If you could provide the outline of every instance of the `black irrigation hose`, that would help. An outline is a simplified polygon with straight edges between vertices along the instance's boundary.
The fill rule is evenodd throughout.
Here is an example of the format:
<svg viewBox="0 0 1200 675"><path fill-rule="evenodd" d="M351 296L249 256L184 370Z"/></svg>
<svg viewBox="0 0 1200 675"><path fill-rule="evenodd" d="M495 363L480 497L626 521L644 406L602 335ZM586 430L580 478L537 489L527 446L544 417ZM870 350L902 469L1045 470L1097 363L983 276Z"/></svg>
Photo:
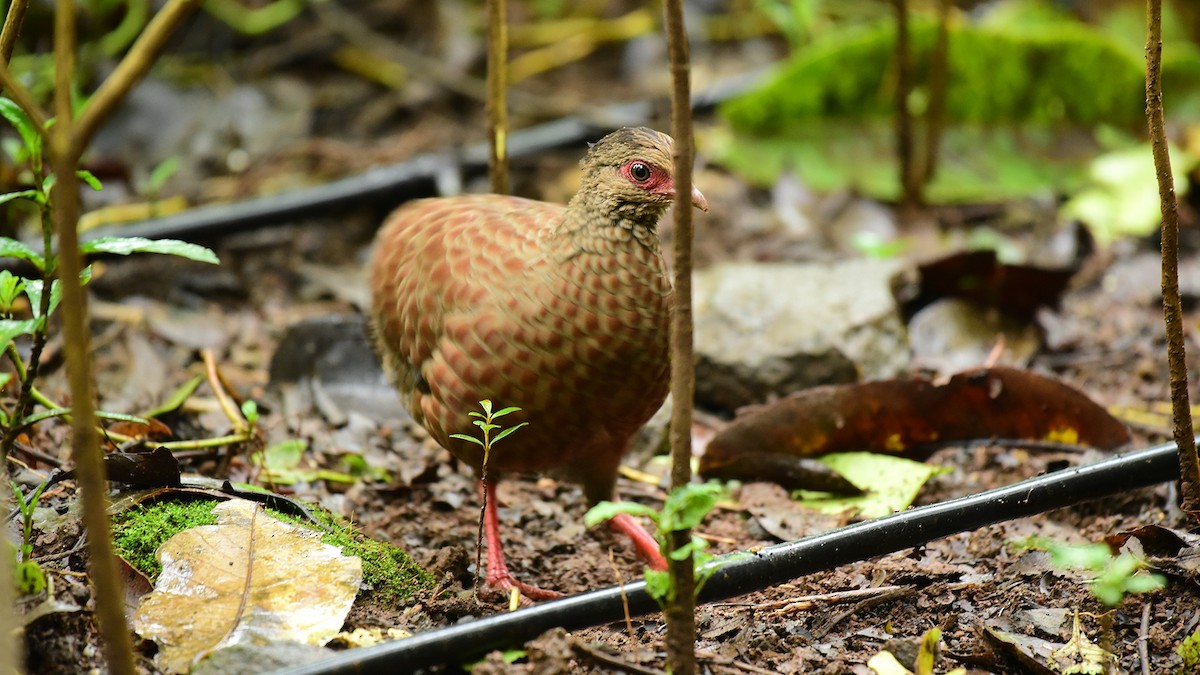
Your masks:
<svg viewBox="0 0 1200 675"><path fill-rule="evenodd" d="M361 174L311 188L229 204L203 206L172 215L131 224L104 226L83 234L84 240L107 236L145 237L151 239L170 238L188 241L210 241L226 235L370 204L396 206L406 200L434 195L440 182L484 174L487 167L488 148L485 142L464 149L421 155L399 164L375 168ZM551 149L584 144L620 127L644 124L654 111L654 104L648 100L607 106L584 117L566 118L515 131L509 135L508 156L512 159L533 156ZM754 85L760 75L754 74L735 77L713 86L693 97L693 110L706 110Z"/></svg>
<svg viewBox="0 0 1200 675"><path fill-rule="evenodd" d="M708 582L699 600L710 602L753 592L809 574L925 544L933 540L1000 522L1028 516L1179 478L1175 443L1115 456L1088 466L1070 468L971 496L917 508L761 550L754 555L726 564ZM317 662L277 671L277 675L321 675L406 672L427 666L470 662L493 650L521 644L556 626L572 630L623 620L622 589L613 587L549 602L526 609L419 634L404 640L348 651ZM658 610L641 581L624 586L631 615L638 616Z"/></svg>

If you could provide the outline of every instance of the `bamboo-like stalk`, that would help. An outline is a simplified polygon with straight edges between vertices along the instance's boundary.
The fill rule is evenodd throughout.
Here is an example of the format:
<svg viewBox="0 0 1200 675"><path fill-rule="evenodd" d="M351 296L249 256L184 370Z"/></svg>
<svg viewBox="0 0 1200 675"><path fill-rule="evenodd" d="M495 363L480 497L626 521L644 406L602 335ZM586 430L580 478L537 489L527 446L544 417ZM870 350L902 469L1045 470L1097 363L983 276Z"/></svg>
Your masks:
<svg viewBox="0 0 1200 675"><path fill-rule="evenodd" d="M930 94L928 110L925 116L925 138L923 160L918 182L923 188L933 179L937 170L942 135L945 125L946 92L948 85L948 42L950 0L938 0L938 30L930 64L929 87Z"/></svg>
<svg viewBox="0 0 1200 675"><path fill-rule="evenodd" d="M52 191L52 212L59 243L59 270L63 291L61 316L72 405L72 451L79 490L82 518L87 534L89 574L92 583L97 619L108 670L117 675L131 675L135 672L131 640L124 613L124 596L111 539L111 531L107 513L107 487L102 457L96 433L88 331L82 286L79 281L81 258L78 248L77 224L80 211L79 179L76 175L76 158L70 152L74 131L71 95L75 61L75 8L72 0L57 0L55 20L55 108L57 120L48 137L49 163L57 179Z"/></svg>
<svg viewBox="0 0 1200 675"><path fill-rule="evenodd" d="M0 673L19 673L23 671L21 667L23 649L17 638L20 633L21 625L18 621L15 611L13 584L13 558L9 553L10 549L6 546L0 554ZM6 498L0 500L0 508L7 512L10 508L11 501L11 491L5 490Z"/></svg>
<svg viewBox="0 0 1200 675"><path fill-rule="evenodd" d="M671 388L673 403L670 432L672 466L671 490L683 489L691 480L691 434L694 387L693 353L692 260L693 225L691 204L693 145L689 71L689 50L681 0L665 0L664 9L672 84L672 134L674 138L675 223L674 236L674 283L675 303L671 329ZM668 555L668 562L675 598L664 607L667 623L666 647L670 671L676 675L691 675L696 672L695 643L695 580L692 554L680 561ZM672 532L672 551L686 546L691 540L691 529Z"/></svg>
<svg viewBox="0 0 1200 675"><path fill-rule="evenodd" d="M82 263L79 247L80 182L76 174L77 165L93 134L125 95L148 70L164 47L170 34L199 0L171 0L150 24L113 73L101 85L76 124L72 102L76 42L74 2L57 0L54 31L55 73L55 126L47 127L47 117L8 69L7 56L0 64L0 85L28 115L43 138L47 163L56 178L51 197L51 213L58 239L59 260L58 275L63 291L61 315L72 408L72 449L84 525L87 532L89 575L93 585L97 618L109 673L123 675L135 673L132 643L124 614L124 595L112 546L107 507L105 471L95 423L95 409L85 299L79 276ZM11 49L10 37L20 30L20 17L10 12L0 33L0 51Z"/></svg>
<svg viewBox="0 0 1200 675"><path fill-rule="evenodd" d="M489 151L489 174L492 193L507 194L510 188L507 164L507 106L506 95L508 71L508 44L506 10L505 0L487 0L488 35L487 82L486 112L488 121Z"/></svg>
<svg viewBox="0 0 1200 675"><path fill-rule="evenodd" d="M29 0L11 0L3 25L0 29L0 61L7 63L11 58L22 23L29 4Z"/></svg>
<svg viewBox="0 0 1200 675"><path fill-rule="evenodd" d="M1161 280L1173 422L1173 435L1178 448L1181 476L1182 509L1196 519L1200 519L1200 458L1197 453L1190 408L1181 300L1178 277L1178 213L1173 177L1165 132L1165 120L1161 82L1161 0L1147 0L1146 89L1146 114L1158 184L1162 217L1161 236Z"/></svg>
<svg viewBox="0 0 1200 675"><path fill-rule="evenodd" d="M909 30L907 0L893 0L897 30L895 51L897 82L895 103L896 113L896 149L900 175L901 197L901 204L907 210L917 205L920 201L920 186L914 161L913 119L908 106L908 100L912 90L912 77L909 59Z"/></svg>

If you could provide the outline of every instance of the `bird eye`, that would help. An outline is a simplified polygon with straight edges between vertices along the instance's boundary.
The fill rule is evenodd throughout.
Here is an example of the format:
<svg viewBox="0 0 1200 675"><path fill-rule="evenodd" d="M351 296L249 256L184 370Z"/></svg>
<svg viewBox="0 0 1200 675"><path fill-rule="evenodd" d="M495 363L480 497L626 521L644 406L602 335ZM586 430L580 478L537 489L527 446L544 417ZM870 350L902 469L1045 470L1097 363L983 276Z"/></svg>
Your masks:
<svg viewBox="0 0 1200 675"><path fill-rule="evenodd" d="M649 166L642 162L633 162L630 166L629 171L630 175L635 181L644 182L648 180L651 176L651 170Z"/></svg>

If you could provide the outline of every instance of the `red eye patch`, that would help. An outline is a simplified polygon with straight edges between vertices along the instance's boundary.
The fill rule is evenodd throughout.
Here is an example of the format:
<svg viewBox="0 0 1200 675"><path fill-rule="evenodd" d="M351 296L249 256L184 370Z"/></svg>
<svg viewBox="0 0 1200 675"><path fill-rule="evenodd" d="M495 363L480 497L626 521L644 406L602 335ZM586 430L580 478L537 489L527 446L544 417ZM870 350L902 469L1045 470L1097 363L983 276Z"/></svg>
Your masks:
<svg viewBox="0 0 1200 675"><path fill-rule="evenodd" d="M620 173L633 184L640 186L650 192L657 193L668 192L671 188L671 181L668 173L651 163L643 160L634 159L621 166Z"/></svg>

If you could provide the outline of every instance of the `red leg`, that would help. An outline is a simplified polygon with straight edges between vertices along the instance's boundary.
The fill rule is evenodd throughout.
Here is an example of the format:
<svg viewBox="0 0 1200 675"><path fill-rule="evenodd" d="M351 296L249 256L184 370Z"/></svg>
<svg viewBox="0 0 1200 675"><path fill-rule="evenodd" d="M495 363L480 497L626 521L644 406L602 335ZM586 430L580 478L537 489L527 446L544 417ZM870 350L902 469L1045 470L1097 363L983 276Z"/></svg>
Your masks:
<svg viewBox="0 0 1200 675"><path fill-rule="evenodd" d="M637 551L646 561L651 568L664 571L667 567L666 561L660 553L658 541L651 535L635 520L629 514L621 513L613 517L609 522L610 528L619 533L623 533L631 539Z"/></svg>
<svg viewBox="0 0 1200 675"><path fill-rule="evenodd" d="M528 598L536 600L551 599L561 597L560 593L523 583L515 579L508 570L503 553L499 534L498 503L495 481L488 481L483 484L486 503L484 511L484 523L488 557L486 583L490 586L504 590L515 588Z"/></svg>

